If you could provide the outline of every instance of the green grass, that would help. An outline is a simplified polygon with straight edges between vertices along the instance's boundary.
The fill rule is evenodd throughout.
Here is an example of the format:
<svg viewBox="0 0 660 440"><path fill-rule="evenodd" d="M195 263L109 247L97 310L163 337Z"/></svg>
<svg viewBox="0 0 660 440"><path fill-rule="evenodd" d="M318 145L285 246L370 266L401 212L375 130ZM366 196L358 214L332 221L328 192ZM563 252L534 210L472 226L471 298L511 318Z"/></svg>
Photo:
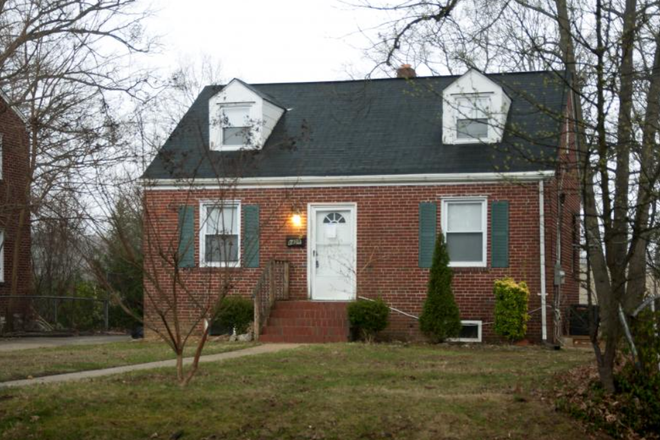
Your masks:
<svg viewBox="0 0 660 440"><path fill-rule="evenodd" d="M0 382L57 374L136 364L176 358L173 351L161 341L136 341L89 345L66 346L47 348L38 348L0 353ZM203 354L213 354L240 349L252 345L244 343L229 343L207 342ZM195 348L194 344L188 344L186 351L186 356L193 356Z"/></svg>
<svg viewBox="0 0 660 440"><path fill-rule="evenodd" d="M548 385L554 375L592 359L589 353L570 351L551 351L535 348L483 347L474 348L421 346L343 344L304 347L299 349L202 365L200 372L188 389L181 389L175 382L173 368L134 373L92 381L4 390L0 390L0 439L167 439L177 432L184 439L457 439L506 438L571 439L585 437L582 428L567 416L553 410L552 405L541 400L537 391Z"/></svg>

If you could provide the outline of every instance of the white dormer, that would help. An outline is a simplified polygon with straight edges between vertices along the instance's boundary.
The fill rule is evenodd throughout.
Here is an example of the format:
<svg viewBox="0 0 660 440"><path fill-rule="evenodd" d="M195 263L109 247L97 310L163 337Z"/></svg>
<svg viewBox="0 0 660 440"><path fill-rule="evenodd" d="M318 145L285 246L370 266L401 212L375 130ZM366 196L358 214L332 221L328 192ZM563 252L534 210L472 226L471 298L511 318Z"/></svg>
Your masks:
<svg viewBox="0 0 660 440"><path fill-rule="evenodd" d="M209 123L210 149L217 151L235 151L243 149L261 149L285 110L261 93L238 79L233 79L218 93L209 99Z"/></svg>
<svg viewBox="0 0 660 440"><path fill-rule="evenodd" d="M443 144L494 143L501 142L511 101L504 91L501 86L474 69L469 71L449 85L443 92Z"/></svg>

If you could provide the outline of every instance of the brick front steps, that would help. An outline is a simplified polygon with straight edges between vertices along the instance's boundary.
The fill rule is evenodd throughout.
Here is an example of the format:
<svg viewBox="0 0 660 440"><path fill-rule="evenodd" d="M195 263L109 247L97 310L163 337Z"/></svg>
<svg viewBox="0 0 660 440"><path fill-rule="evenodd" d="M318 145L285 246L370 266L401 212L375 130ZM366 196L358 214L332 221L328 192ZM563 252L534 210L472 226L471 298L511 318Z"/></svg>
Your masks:
<svg viewBox="0 0 660 440"><path fill-rule="evenodd" d="M349 328L346 309L349 302L284 301L277 301L265 326L262 330L259 341L264 342L314 343L348 342Z"/></svg>

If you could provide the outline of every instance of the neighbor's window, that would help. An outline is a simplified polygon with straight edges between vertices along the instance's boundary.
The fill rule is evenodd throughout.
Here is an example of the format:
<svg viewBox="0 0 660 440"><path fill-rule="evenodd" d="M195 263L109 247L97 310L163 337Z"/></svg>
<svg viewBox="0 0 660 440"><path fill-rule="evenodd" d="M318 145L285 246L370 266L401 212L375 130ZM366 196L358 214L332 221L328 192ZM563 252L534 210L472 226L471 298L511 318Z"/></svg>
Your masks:
<svg viewBox="0 0 660 440"><path fill-rule="evenodd" d="M3 175L2 169L3 167L3 136L0 132L0 179L2 179Z"/></svg>
<svg viewBox="0 0 660 440"><path fill-rule="evenodd" d="M486 199L450 199L443 200L442 211L442 229L445 235L451 266L477 266L482 267L486 266Z"/></svg>
<svg viewBox="0 0 660 440"><path fill-rule="evenodd" d="M223 145L228 146L235 146L235 147L247 145L250 141L249 137L250 131L250 120L249 116L250 108L249 106L234 106L230 107L222 107L222 127Z"/></svg>
<svg viewBox="0 0 660 440"><path fill-rule="evenodd" d="M4 282L4 231L0 230L0 282Z"/></svg>
<svg viewBox="0 0 660 440"><path fill-rule="evenodd" d="M238 267L240 260L240 204L236 202L215 202L213 203L203 203L200 210L201 214L200 255L202 266L211 266L222 267L229 266Z"/></svg>
<svg viewBox="0 0 660 440"><path fill-rule="evenodd" d="M457 138L465 140L473 139L478 140L488 137L488 131L490 108L490 97L476 96L466 96L457 98L457 117L456 124Z"/></svg>

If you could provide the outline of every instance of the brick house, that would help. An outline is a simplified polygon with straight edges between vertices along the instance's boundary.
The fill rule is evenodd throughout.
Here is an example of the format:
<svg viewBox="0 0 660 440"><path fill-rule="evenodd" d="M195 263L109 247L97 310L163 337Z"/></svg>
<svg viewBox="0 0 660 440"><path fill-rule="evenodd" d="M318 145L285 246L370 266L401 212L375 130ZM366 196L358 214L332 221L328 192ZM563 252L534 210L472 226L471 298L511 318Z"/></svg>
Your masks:
<svg viewBox="0 0 660 440"><path fill-rule="evenodd" d="M148 229L145 259L154 258L153 244L175 239L183 278L191 290L200 289L214 272L233 273L230 294L259 298L265 291L276 299L272 312L260 302L257 331L265 341L334 341L347 339L346 304L359 298L382 297L393 310L385 338L419 339L417 320L423 304L436 234L445 233L454 274L454 291L464 325L461 338L467 341L493 340L493 281L506 276L527 282L531 290L528 339L553 341L553 305L562 315L569 304L578 303L578 260L577 249L579 201L569 120L571 97L562 74L539 72L484 75L472 69L462 76L418 77L406 66L395 79L250 85L236 79L223 86L206 86L145 173L145 209L156 219ZM167 286L168 270L145 267L153 279L144 286L152 290L154 281ZM286 262L287 274L278 282L271 273L275 261Z"/></svg>
<svg viewBox="0 0 660 440"><path fill-rule="evenodd" d="M30 257L29 165L28 135L26 129L26 118L19 111L8 104L8 98L0 91L0 297L14 293L20 295L29 293L31 276ZM0 301L0 315L4 315L8 300ZM12 283L17 284L13 290Z"/></svg>

